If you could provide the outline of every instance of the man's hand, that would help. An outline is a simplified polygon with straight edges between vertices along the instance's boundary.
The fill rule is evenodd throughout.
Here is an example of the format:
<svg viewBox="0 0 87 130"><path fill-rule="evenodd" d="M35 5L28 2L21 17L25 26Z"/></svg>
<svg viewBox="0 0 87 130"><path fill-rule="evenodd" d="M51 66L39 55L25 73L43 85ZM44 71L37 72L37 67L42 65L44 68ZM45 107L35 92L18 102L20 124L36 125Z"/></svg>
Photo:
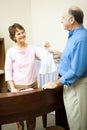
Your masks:
<svg viewBox="0 0 87 130"><path fill-rule="evenodd" d="M62 53L62 52L56 50L50 49L49 52L53 54L54 59L57 59L61 57Z"/></svg>
<svg viewBox="0 0 87 130"><path fill-rule="evenodd" d="M46 88L50 89L57 88L57 84L54 82L50 82L48 83L43 85L42 88L44 89L48 89Z"/></svg>
<svg viewBox="0 0 87 130"><path fill-rule="evenodd" d="M58 80L54 80L56 81L53 81L43 85L42 88L45 89L53 89L58 87L62 87L64 85Z"/></svg>

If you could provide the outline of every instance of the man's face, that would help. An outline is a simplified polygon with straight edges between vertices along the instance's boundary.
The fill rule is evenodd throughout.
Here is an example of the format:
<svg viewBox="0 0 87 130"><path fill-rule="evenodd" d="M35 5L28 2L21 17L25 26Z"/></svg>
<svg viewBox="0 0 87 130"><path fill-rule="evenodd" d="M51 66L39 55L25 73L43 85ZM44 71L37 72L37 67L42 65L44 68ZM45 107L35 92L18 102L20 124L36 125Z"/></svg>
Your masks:
<svg viewBox="0 0 87 130"><path fill-rule="evenodd" d="M72 30L72 25L71 20L72 16L67 13L69 12L64 12L63 16L62 17L61 23L63 24L65 30L69 31Z"/></svg>

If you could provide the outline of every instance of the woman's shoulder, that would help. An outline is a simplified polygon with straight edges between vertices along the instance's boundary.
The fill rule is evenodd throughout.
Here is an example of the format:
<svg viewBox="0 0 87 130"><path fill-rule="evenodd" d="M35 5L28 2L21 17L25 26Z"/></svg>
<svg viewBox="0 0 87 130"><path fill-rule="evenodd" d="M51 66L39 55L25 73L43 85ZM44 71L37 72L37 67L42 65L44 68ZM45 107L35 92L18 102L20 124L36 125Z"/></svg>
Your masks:
<svg viewBox="0 0 87 130"><path fill-rule="evenodd" d="M15 53L16 50L15 47L11 47L7 49L6 53L7 55L11 55Z"/></svg>
<svg viewBox="0 0 87 130"><path fill-rule="evenodd" d="M11 47L7 49L7 52L10 52L14 50L16 48L13 47Z"/></svg>

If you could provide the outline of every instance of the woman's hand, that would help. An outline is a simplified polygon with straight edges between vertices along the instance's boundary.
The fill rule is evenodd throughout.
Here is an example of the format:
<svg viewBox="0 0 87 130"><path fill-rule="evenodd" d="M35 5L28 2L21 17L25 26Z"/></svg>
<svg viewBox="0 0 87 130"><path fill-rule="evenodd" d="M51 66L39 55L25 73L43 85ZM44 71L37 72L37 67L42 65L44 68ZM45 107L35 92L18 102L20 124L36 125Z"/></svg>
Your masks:
<svg viewBox="0 0 87 130"><path fill-rule="evenodd" d="M11 92L18 92L18 91L15 87L14 83L11 79L11 81L8 81L8 88L10 91Z"/></svg>
<svg viewBox="0 0 87 130"><path fill-rule="evenodd" d="M51 46L51 45L47 40L44 45L45 49L49 49Z"/></svg>
<svg viewBox="0 0 87 130"><path fill-rule="evenodd" d="M20 90L15 89L17 88L13 88L12 87L11 92L18 92Z"/></svg>

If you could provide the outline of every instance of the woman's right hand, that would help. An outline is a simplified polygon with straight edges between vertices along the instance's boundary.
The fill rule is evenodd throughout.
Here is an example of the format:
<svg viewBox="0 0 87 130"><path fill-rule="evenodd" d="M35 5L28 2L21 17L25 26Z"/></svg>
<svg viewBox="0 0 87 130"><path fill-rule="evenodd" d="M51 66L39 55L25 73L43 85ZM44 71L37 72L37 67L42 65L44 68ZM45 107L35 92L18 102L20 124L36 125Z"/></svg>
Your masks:
<svg viewBox="0 0 87 130"><path fill-rule="evenodd" d="M8 85L10 92L17 92L20 91L16 89L13 81L11 79L9 82L8 80Z"/></svg>
<svg viewBox="0 0 87 130"><path fill-rule="evenodd" d="M12 87L11 92L18 92L20 90L15 89L17 88L13 88Z"/></svg>

